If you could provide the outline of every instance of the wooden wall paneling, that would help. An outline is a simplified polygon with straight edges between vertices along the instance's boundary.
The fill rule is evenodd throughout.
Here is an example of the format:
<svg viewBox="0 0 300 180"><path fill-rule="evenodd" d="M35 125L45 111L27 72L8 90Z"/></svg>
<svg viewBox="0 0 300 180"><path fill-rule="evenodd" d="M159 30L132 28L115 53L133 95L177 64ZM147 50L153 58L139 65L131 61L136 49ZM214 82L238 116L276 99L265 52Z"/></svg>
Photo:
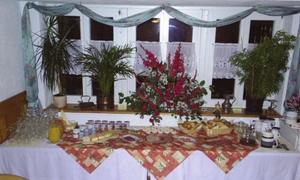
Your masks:
<svg viewBox="0 0 300 180"><path fill-rule="evenodd" d="M14 129L15 130L17 123L18 120L25 116L27 104L26 97L26 92L24 91L4 101L0 102L0 143L1 143L12 133Z"/></svg>

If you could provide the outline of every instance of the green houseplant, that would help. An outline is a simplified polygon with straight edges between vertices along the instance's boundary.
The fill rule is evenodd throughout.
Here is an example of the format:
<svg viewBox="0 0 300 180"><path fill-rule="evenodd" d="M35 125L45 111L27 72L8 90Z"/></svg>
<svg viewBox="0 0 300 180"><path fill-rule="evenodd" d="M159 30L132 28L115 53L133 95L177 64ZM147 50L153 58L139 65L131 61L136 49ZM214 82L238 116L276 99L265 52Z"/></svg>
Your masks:
<svg viewBox="0 0 300 180"><path fill-rule="evenodd" d="M106 45L103 44L99 49L91 45L85 49L85 52L81 53L78 59L78 64L83 65L83 70L91 74L92 78L98 82L100 91L97 96L97 104L99 108L103 109L107 109L113 105L113 99L109 98L111 92L115 81L119 80L118 77L120 76L124 78L133 76L135 71L130 67L129 63L124 60L129 58L131 53L135 49L127 45L122 46Z"/></svg>
<svg viewBox="0 0 300 180"><path fill-rule="evenodd" d="M34 44L37 48L36 52L37 62L37 68L39 68L43 79L48 88L53 92L57 86L59 93L54 95L53 102L54 100L54 105L60 108L64 107L66 104L66 97L63 93L63 90L61 84L61 78L62 74L67 74L73 69L74 61L73 54L72 56L71 52L78 52L77 48L73 40L68 39L67 37L71 29L71 27L64 33L58 33L58 17L54 16L47 16L44 18L45 28L41 33L38 37L41 43L39 44Z"/></svg>
<svg viewBox="0 0 300 180"><path fill-rule="evenodd" d="M261 113L264 100L268 96L279 91L280 85L284 78L283 73L287 70L287 66L289 54L289 50L293 48L294 46L295 37L287 34L288 33L279 31L275 34L273 38L265 38L263 42L259 44L251 51L243 50L243 51L232 56L230 60L231 64L237 67L237 75L240 79L240 83L244 83L246 96L246 111L252 113Z"/></svg>

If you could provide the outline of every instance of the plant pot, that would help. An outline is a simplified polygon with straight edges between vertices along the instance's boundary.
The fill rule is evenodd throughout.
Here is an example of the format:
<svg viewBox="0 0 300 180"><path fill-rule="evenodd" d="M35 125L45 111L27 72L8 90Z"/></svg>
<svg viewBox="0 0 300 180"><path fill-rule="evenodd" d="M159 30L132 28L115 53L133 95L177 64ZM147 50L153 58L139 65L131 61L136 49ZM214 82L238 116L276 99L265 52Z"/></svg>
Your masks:
<svg viewBox="0 0 300 180"><path fill-rule="evenodd" d="M110 102L109 97L97 97L97 108L101 110L106 110L110 109Z"/></svg>
<svg viewBox="0 0 300 180"><path fill-rule="evenodd" d="M67 102L67 97L64 95L54 95L53 98L53 104L56 105L54 106L58 108L62 108L66 106Z"/></svg>
<svg viewBox="0 0 300 180"><path fill-rule="evenodd" d="M251 97L246 97L246 112L248 113L261 114L263 110L263 105L264 99L259 99Z"/></svg>

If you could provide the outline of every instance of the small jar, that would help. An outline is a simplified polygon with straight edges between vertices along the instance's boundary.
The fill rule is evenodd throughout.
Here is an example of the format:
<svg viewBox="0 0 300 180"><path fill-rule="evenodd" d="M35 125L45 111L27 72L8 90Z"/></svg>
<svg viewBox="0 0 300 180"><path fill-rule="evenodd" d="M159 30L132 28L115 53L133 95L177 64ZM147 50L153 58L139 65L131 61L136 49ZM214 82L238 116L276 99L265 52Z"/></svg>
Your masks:
<svg viewBox="0 0 300 180"><path fill-rule="evenodd" d="M82 132L87 128L86 125L80 125L79 128L81 132L82 130Z"/></svg>
<svg viewBox="0 0 300 180"><path fill-rule="evenodd" d="M93 120L88 120L88 122L86 123L90 124L94 124L95 121Z"/></svg>
<svg viewBox="0 0 300 180"><path fill-rule="evenodd" d="M115 127L115 121L109 121L109 125L111 128L112 129L116 128Z"/></svg>
<svg viewBox="0 0 300 180"><path fill-rule="evenodd" d="M73 138L75 139L79 139L79 133L73 133Z"/></svg>
<svg viewBox="0 0 300 180"><path fill-rule="evenodd" d="M129 128L130 124L130 121L126 121L124 122L125 126L125 129Z"/></svg>
<svg viewBox="0 0 300 180"><path fill-rule="evenodd" d="M94 127L93 124L89 124L87 125L88 129L92 129Z"/></svg>
<svg viewBox="0 0 300 180"><path fill-rule="evenodd" d="M73 130L73 134L78 134L80 131L80 129L78 128L74 129Z"/></svg>
<svg viewBox="0 0 300 180"><path fill-rule="evenodd" d="M85 129L84 132L84 136L89 136L90 134L90 133L89 129Z"/></svg>
<svg viewBox="0 0 300 180"><path fill-rule="evenodd" d="M121 129L122 125L122 121L117 121L115 125L115 129Z"/></svg>
<svg viewBox="0 0 300 180"><path fill-rule="evenodd" d="M95 124L101 124L101 120L97 120L96 119Z"/></svg>
<svg viewBox="0 0 300 180"><path fill-rule="evenodd" d="M79 132L79 139L80 139L84 137L84 132L80 131L82 132Z"/></svg>

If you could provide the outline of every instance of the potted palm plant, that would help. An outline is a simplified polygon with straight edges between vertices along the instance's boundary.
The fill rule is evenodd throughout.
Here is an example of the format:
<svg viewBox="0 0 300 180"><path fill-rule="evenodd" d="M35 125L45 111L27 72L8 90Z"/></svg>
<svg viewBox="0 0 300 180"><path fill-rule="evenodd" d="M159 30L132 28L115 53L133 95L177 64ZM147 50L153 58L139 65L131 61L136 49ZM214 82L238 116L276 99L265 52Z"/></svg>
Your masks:
<svg viewBox="0 0 300 180"><path fill-rule="evenodd" d="M259 44L251 51L243 50L243 51L232 56L230 60L231 64L237 67L237 75L240 79L240 83L244 83L246 96L246 111L252 113L261 113L264 100L268 96L279 91L281 83L284 79L283 74L287 69L287 66L289 54L289 50L293 48L294 46L295 37L284 32L279 31L275 34L273 38L265 38L263 42Z"/></svg>
<svg viewBox="0 0 300 180"><path fill-rule="evenodd" d="M110 93L113 87L115 81L119 80L118 77L130 77L134 75L134 71L130 66L128 62L124 61L127 58L129 58L131 53L134 49L128 45L121 46L105 45L104 44L98 49L91 45L84 50L86 51L80 54L78 60L78 64L82 65L84 71L91 74L92 78L98 82L100 91L97 96L97 102L98 108L103 109L107 109L113 105L113 100L109 98Z"/></svg>
<svg viewBox="0 0 300 180"><path fill-rule="evenodd" d="M68 39L67 37L71 29L71 27L64 33L59 33L58 28L58 18L55 16L46 16L44 19L45 24L45 28L39 36L41 44L34 44L37 48L36 53L37 61L37 65L40 70L40 72L45 83L50 90L53 91L58 87L59 93L53 96L53 102L56 107L61 108L66 105L66 97L64 94L61 84L61 78L62 74L68 74L72 69L73 71L74 59L72 52L78 52L76 45L74 44L74 40Z"/></svg>

